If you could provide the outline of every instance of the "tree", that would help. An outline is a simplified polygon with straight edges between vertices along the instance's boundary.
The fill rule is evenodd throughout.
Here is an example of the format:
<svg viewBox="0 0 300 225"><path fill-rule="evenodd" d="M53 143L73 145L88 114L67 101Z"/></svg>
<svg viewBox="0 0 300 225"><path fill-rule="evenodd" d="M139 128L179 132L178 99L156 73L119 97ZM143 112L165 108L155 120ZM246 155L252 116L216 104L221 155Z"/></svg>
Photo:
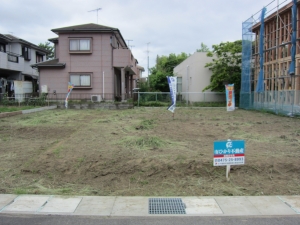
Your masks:
<svg viewBox="0 0 300 225"><path fill-rule="evenodd" d="M50 44L52 43L49 42L45 42L45 44L41 43L38 45L40 47L50 52L50 54L49 52L46 57L47 61L49 59L53 59L54 57L54 46Z"/></svg>
<svg viewBox="0 0 300 225"><path fill-rule="evenodd" d="M155 67L154 67L150 69L150 73L151 73L149 78L150 80L150 86L152 91L156 91L167 92L169 91L169 88L167 80L167 76L173 76L173 69L179 64L186 59L189 55L185 54L187 53L182 53L177 55L173 53L172 53L168 55L170 56L157 56L156 63Z"/></svg>
<svg viewBox="0 0 300 225"><path fill-rule="evenodd" d="M212 71L211 81L209 85L202 90L204 91L209 89L218 92L225 92L224 84L229 83L235 85L235 90L237 94L240 90L241 76L242 48L242 40L237 40L239 41L222 43L218 45L212 45L213 50L207 53L207 56L211 57L216 56L216 59L213 59L211 63L208 63L204 66L208 68Z"/></svg>
<svg viewBox="0 0 300 225"><path fill-rule="evenodd" d="M208 47L208 46L201 42L201 48L196 50L196 52L209 52L210 50Z"/></svg>

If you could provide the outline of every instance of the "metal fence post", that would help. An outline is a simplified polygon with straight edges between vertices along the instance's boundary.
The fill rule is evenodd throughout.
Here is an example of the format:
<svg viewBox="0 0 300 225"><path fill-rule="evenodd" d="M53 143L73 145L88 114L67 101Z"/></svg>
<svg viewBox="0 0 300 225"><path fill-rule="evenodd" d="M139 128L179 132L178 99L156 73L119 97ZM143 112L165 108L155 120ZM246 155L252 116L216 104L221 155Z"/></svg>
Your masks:
<svg viewBox="0 0 300 225"><path fill-rule="evenodd" d="M293 93L292 104L292 113L291 111L293 117L294 114L293 110L294 112L294 107L295 95L295 90L293 90L292 93Z"/></svg>

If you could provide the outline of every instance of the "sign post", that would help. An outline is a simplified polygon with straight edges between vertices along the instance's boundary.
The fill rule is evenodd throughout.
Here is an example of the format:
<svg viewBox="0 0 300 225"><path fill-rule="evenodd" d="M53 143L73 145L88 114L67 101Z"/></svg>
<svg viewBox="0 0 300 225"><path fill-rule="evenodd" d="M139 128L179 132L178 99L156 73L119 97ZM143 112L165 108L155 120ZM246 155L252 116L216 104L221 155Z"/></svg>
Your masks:
<svg viewBox="0 0 300 225"><path fill-rule="evenodd" d="M226 164L226 178L228 182L229 180L230 166L233 165L241 165L245 164L245 144L244 140L232 140L228 139L227 141L214 141L214 166L225 166Z"/></svg>

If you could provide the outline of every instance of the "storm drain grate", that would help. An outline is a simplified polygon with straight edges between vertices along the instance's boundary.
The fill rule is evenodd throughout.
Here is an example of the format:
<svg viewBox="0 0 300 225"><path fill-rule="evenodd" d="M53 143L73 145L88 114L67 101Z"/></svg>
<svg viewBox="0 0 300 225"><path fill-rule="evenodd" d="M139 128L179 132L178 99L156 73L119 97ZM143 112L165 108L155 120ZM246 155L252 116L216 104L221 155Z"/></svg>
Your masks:
<svg viewBox="0 0 300 225"><path fill-rule="evenodd" d="M149 214L186 214L185 209L185 204L183 203L181 198L149 198Z"/></svg>

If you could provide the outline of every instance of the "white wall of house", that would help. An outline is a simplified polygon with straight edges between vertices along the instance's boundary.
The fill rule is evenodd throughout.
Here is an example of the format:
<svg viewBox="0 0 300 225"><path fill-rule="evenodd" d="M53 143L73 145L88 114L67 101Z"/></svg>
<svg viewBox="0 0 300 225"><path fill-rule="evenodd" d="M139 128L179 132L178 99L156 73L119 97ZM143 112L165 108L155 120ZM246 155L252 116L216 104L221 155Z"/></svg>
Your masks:
<svg viewBox="0 0 300 225"><path fill-rule="evenodd" d="M8 58L7 53L3 52L0 52L0 67L1 69L5 69L17 71L22 71L24 67L24 59L22 57L18 57L18 63L8 61Z"/></svg>
<svg viewBox="0 0 300 225"><path fill-rule="evenodd" d="M206 52L196 52L190 56L180 64L174 68L173 72L176 77L183 78L178 80L178 81L182 80L182 90L176 90L179 92L187 92L190 94L183 94L183 98L188 101L194 102L203 101L225 101L225 95L218 93L212 93L209 89L203 93L202 92L203 89L210 84L210 80L212 73L209 69L205 67L206 64L211 62L216 57L207 57Z"/></svg>
<svg viewBox="0 0 300 225"><path fill-rule="evenodd" d="M0 68L3 69L11 70L21 72L29 75L33 75L38 76L39 74L37 70L32 68L33 67L29 66L36 63L36 50L32 48L31 49L31 60L26 60L21 56L22 54L22 44L18 43L11 43L7 45L6 46L6 52L0 52ZM18 62L14 62L8 61L8 56L6 55L10 53L14 53L20 56L16 56L18 57ZM43 61L45 61L47 56L43 56ZM19 78L14 78L17 79L21 79Z"/></svg>
<svg viewBox="0 0 300 225"><path fill-rule="evenodd" d="M24 58L24 67L22 72L28 74L32 75L36 75L38 76L39 74L37 70L32 68L30 65L37 63L36 60L36 50L32 48L31 49L31 60L25 60ZM43 58L43 61L45 61L45 55ZM22 46L19 47L22 48Z"/></svg>

